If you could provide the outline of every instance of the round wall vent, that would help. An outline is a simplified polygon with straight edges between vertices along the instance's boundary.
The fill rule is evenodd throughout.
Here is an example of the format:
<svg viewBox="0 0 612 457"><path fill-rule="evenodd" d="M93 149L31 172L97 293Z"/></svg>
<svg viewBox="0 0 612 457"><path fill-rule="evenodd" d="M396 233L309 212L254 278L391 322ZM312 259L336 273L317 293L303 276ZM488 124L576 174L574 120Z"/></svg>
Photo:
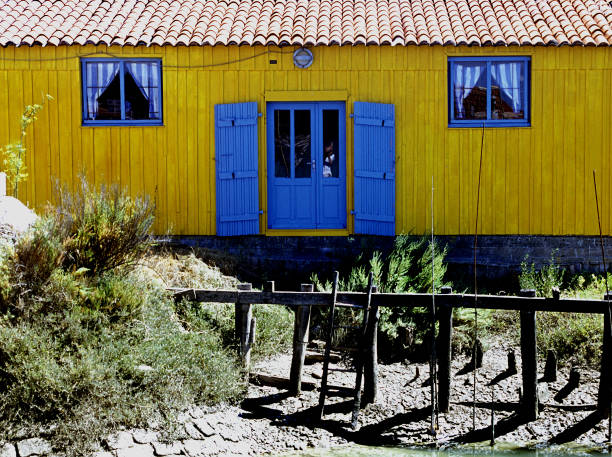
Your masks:
<svg viewBox="0 0 612 457"><path fill-rule="evenodd" d="M313 61L313 55L311 51L305 48L299 48L293 53L293 57L294 65L299 68L307 68L312 65Z"/></svg>

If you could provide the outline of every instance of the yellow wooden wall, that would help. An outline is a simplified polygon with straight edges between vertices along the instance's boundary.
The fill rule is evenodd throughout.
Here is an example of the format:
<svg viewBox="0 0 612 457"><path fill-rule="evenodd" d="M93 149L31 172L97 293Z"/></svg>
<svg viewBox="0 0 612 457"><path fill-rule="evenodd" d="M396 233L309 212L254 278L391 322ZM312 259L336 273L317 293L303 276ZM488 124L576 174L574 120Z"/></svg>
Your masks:
<svg viewBox="0 0 612 457"><path fill-rule="evenodd" d="M314 47L314 64L306 71L294 68L290 49L237 47L90 47L9 47L0 49L0 145L18 139L20 114L25 104L36 102L47 92L56 99L48 104L27 139L29 178L20 191L20 199L39 209L54 198L55 182L74 184L83 176L95 184L115 182L137 194L148 193L157 203L156 232L186 235L215 234L214 104L256 101L264 115L266 96L275 91L300 91L307 98L314 91L345 91L349 116L354 100L396 104L397 181L397 232L425 233L430 230L431 176L435 181L434 208L435 231L439 234L469 234L474 232L478 165L481 137L481 129L447 128L447 55L528 55L532 56L531 128L489 128L485 132L479 232L485 234L513 234L596 235L597 223L593 194L592 169L597 171L605 234L612 233L611 131L612 127L612 48L565 47L506 48L428 47ZM163 64L163 127L81 127L81 85L79 56L108 52L114 56L161 57ZM265 118L260 119L260 206L266 210ZM352 121L347 117L348 186L347 193L348 212L352 209ZM247 58L240 63L213 65ZM260 229L266 234L264 213ZM349 232L353 219L348 215Z"/></svg>

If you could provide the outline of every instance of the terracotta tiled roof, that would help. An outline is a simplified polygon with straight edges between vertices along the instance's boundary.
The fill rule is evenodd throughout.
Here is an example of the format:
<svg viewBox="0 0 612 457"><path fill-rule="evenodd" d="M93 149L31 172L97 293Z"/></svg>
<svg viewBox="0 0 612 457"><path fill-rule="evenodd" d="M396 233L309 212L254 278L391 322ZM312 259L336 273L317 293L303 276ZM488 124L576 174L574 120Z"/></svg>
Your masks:
<svg viewBox="0 0 612 457"><path fill-rule="evenodd" d="M612 5L604 0L58 0L0 0L0 45L57 45L68 44L145 45L353 45L357 44L380 45L586 45L612 46Z"/></svg>

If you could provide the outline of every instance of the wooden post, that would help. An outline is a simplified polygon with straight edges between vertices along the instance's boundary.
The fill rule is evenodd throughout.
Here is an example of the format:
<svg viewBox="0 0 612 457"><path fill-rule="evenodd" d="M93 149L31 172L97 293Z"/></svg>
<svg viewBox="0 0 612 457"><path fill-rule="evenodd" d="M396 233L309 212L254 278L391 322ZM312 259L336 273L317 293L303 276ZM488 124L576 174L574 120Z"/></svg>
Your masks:
<svg viewBox="0 0 612 457"><path fill-rule="evenodd" d="M293 342L293 353L290 374L290 392L295 395L300 395L303 369L306 351L309 335L309 327L311 310L311 306L298 306L295 312ZM301 292L314 292L314 284L301 284Z"/></svg>
<svg viewBox="0 0 612 457"><path fill-rule="evenodd" d="M536 420L539 414L538 407L537 382L537 356L536 333L536 313L527 309L520 311L521 341L522 370L523 392L521 403L521 414L527 421ZM531 289L525 289L520 291L519 296L524 297L535 297L535 290Z"/></svg>
<svg viewBox="0 0 612 457"><path fill-rule="evenodd" d="M250 363L250 354L251 342L254 338L254 335L251 335L251 329L255 329L252 320L252 304L243 304L235 303L235 327L238 355L242 361L243 367L248 371ZM238 284L237 288L241 291L251 291L253 286L249 283Z"/></svg>
<svg viewBox="0 0 612 457"><path fill-rule="evenodd" d="M377 341L379 314L378 305L372 305L369 311L366 335L366 348L364 352L364 389L362 397L362 404L365 405L376 402L378 388L377 383L378 368L377 359ZM373 293L377 292L376 286L373 286Z"/></svg>
<svg viewBox="0 0 612 457"><path fill-rule="evenodd" d="M438 403L439 411L445 413L449 411L451 378L452 342L453 324L452 307L440 300L442 303L438 309L439 326L438 347ZM452 287L441 287L441 294L452 294Z"/></svg>
<svg viewBox="0 0 612 457"><path fill-rule="evenodd" d="M607 308L603 315L604 321L603 342L601 364L600 382L598 396L598 409L600 413L605 416L609 416L611 412L612 390L612 340L610 316L610 308L608 304ZM612 296L604 296L605 301L611 300Z"/></svg>

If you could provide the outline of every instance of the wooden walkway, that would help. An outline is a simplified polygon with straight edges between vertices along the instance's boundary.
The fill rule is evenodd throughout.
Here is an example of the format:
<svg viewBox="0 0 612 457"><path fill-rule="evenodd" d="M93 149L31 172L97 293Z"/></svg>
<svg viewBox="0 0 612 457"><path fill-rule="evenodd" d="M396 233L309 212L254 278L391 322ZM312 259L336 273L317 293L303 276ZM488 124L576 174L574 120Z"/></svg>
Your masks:
<svg viewBox="0 0 612 457"><path fill-rule="evenodd" d="M171 289L176 300L187 299L197 302L212 303L234 303L236 311L236 336L239 342L239 353L248 369L250 345L254 338L255 325L251 317L252 305L261 304L284 305L295 309L295 321L292 368L289 386L293 394L299 394L309 325L310 307L317 306L353 307L366 308L370 314L369 322L378 323L378 307L407 307L432 309L435 302L435 318L439 322L437 339L437 401L440 412L448 411L450 401L451 363L451 344L453 328L452 308L473 308L497 310L514 310L520 312L522 375L522 395L519 413L527 420L535 420L538 416L536 322L536 312L555 312L601 314L604 320L604 328L602 338L603 347L597 413L604 417L609 417L612 397L612 339L610 321L610 297L605 297L601 300L590 300L559 298L558 291L553 298L535 297L535 290L523 290L519 296L496 296L464 294L453 294L449 287L438 294L373 293L368 304L368 293L337 291L335 296L328 292L314 292L311 284L303 284L300 292L274 290L274 282L266 282L263 291L253 291L250 284L242 284L235 290ZM364 387L366 403L375 401L377 393L377 368L376 337L377 331L374 327L368 334L369 339L363 346L370 349L362 354L364 366Z"/></svg>

